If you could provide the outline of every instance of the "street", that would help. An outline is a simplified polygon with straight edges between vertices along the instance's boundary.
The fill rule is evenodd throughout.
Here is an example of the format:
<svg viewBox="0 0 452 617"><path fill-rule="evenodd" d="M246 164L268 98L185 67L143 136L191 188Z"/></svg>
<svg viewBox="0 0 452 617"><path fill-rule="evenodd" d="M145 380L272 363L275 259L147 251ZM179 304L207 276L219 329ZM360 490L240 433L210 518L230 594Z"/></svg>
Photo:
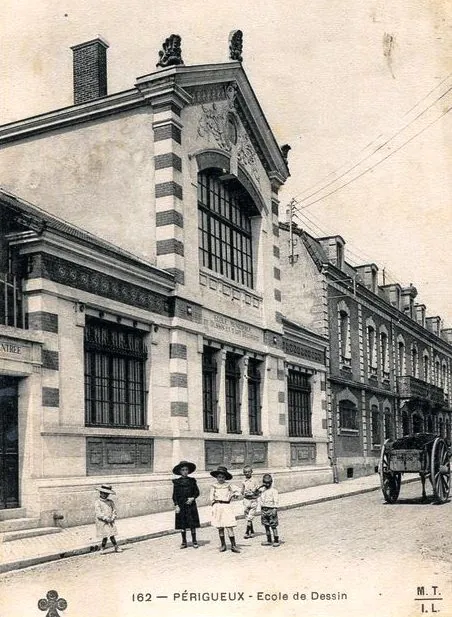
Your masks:
<svg viewBox="0 0 452 617"><path fill-rule="evenodd" d="M451 555L452 551L452 506L450 502L442 506L420 502L420 484L402 485L400 501L394 505L386 505L379 491L281 512L280 517L281 548L261 546L265 539L259 519L254 526L260 534L251 540L243 540L244 521L238 521L236 535L242 554L218 553L218 533L211 527L199 530L199 549L179 550L179 536L173 535L125 546L122 554L86 555L2 575L0 581L0 613L8 617L42 615L36 603L52 589L67 601L67 609L59 613L64 617L101 617L162 615L235 616L271 615L401 617L437 612L443 617L452 615Z"/></svg>

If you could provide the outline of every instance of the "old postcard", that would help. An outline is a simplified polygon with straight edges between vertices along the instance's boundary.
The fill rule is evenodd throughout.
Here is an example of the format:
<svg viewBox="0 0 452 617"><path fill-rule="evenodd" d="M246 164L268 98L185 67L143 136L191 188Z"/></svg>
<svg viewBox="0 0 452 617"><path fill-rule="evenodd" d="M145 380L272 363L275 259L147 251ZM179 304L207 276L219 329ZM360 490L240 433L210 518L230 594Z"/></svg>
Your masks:
<svg viewBox="0 0 452 617"><path fill-rule="evenodd" d="M293 0L210 3L193 0L25 0L1 4L0 189L0 614L10 617L224 616L395 617L452 616L451 431L452 409L452 219L452 43L450 3L430 0Z"/></svg>

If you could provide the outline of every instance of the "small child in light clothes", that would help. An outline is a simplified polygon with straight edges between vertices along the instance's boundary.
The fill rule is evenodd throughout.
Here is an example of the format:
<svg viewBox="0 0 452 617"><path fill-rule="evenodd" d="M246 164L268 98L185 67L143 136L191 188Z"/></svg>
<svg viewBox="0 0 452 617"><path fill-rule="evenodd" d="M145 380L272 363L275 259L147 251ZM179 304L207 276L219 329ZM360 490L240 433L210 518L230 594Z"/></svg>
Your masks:
<svg viewBox="0 0 452 617"><path fill-rule="evenodd" d="M96 529L97 535L102 541L100 549L101 553L105 553L108 537L111 541L115 552L123 552L122 548L118 546L115 536L117 535L117 528L115 523L117 516L115 505L110 496L116 494L111 485L102 485L97 489L99 492L99 499L96 500L95 505Z"/></svg>
<svg viewBox="0 0 452 617"><path fill-rule="evenodd" d="M272 485L273 481L271 474L265 474L263 477L263 485L260 489L261 521L262 525L264 526L267 538L265 545L270 546L279 547L280 545L278 533L278 507L279 503L278 492ZM273 544L272 541L272 530L273 532Z"/></svg>
<svg viewBox="0 0 452 617"><path fill-rule="evenodd" d="M247 524L244 539L248 539L254 536L253 520L256 513L258 502L260 484L253 476L253 469L247 464L243 469L243 473L245 478L242 484L242 489L244 512Z"/></svg>
<svg viewBox="0 0 452 617"><path fill-rule="evenodd" d="M232 500L240 497L240 489L231 485L228 481L232 479L232 475L228 471L226 467L220 466L216 470L211 472L211 475L217 479L217 482L211 486L210 495L210 501L212 505L212 517L211 524L218 529L221 545L220 552L226 552L225 528L227 532L231 543L231 551L235 553L240 553L240 549L236 545L234 533L234 528L236 525L236 519Z"/></svg>

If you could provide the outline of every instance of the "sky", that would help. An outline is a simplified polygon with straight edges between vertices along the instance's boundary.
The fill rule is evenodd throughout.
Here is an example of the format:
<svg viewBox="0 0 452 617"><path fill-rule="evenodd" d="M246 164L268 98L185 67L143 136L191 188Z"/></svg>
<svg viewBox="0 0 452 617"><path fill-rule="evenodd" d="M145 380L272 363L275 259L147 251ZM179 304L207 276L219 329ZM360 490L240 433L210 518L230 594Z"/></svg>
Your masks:
<svg viewBox="0 0 452 617"><path fill-rule="evenodd" d="M240 28L244 34L243 65L279 144L290 143L289 161L291 176L280 193L282 214L293 197L297 197L298 223L315 236L340 234L346 242L346 258L353 264L375 262L380 268L380 283L387 282L413 283L418 290L418 302L426 304L428 315L441 315L446 327L452 327L452 110L452 19L452 3L446 0L230 0L224 4L195 0L3 0L0 9L1 63L0 123L5 123L72 104L72 46L100 35L108 41L108 93L132 88L137 77L154 71L162 41L171 33L181 34L185 65L228 61L228 32Z"/></svg>

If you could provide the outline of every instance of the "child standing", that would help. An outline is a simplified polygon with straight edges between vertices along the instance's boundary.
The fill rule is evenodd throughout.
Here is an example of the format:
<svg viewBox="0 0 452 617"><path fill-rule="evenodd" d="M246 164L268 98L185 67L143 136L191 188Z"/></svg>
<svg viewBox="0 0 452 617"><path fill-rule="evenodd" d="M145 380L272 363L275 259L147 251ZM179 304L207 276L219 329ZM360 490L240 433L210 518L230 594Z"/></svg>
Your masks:
<svg viewBox="0 0 452 617"><path fill-rule="evenodd" d="M241 553L237 547L234 534L234 529L236 522L233 505L230 501L239 496L240 491L237 487L233 487L228 481L232 479L232 475L228 472L226 467L220 466L216 470L211 472L211 475L216 478L217 482L211 486L210 499L212 506L212 525L218 529L221 545L220 552L226 551L225 528L227 532L231 543L231 551L235 553Z"/></svg>
<svg viewBox="0 0 452 617"><path fill-rule="evenodd" d="M256 513L258 503L259 491L260 486L257 480L253 476L253 469L248 465L243 468L243 472L245 479L242 484L242 489L244 512L247 524L244 539L248 539L254 537L253 519Z"/></svg>
<svg viewBox="0 0 452 617"><path fill-rule="evenodd" d="M122 548L118 546L115 536L117 535L117 530L115 522L117 517L115 505L110 496L116 494L111 485L102 485L97 489L99 492L99 499L96 500L95 505L96 527L97 536L103 540L100 548L101 553L105 553L108 537L111 541L115 552L123 552Z"/></svg>
<svg viewBox="0 0 452 617"><path fill-rule="evenodd" d="M186 530L190 527L193 548L199 548L196 536L196 529L200 527L199 515L195 500L200 495L196 480L187 476L196 470L196 464L186 461L182 461L173 468L173 474L181 476L173 481L173 501L175 508L175 528L181 530L182 542L180 548L182 549L187 548Z"/></svg>
<svg viewBox="0 0 452 617"><path fill-rule="evenodd" d="M266 473L263 477L263 486L260 490L261 516L261 522L265 529L267 538L265 545L270 546L272 545L271 529L273 532L273 547L279 547L280 545L278 534L278 491L272 486L273 482L272 476Z"/></svg>

